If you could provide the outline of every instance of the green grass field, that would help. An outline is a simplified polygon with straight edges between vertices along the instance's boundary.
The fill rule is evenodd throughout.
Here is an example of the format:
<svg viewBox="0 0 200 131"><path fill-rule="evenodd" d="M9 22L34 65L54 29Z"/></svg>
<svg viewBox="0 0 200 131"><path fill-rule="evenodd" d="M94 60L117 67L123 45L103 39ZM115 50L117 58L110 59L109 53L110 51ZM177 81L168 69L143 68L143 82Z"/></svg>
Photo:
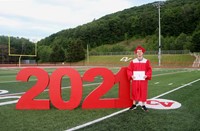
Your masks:
<svg viewBox="0 0 200 131"><path fill-rule="evenodd" d="M131 55L113 55L115 56L110 55L106 55L104 56L90 56L89 60L89 64L87 65L101 65L106 66L104 65L111 66L125 66L135 57ZM193 62L195 59L195 57L188 54L163 54L161 58L161 63L162 67L192 67ZM158 56L156 55L145 55L144 57L150 60L153 67L158 67ZM124 57L130 58L130 60L126 62L122 61L119 61Z"/></svg>
<svg viewBox="0 0 200 131"><path fill-rule="evenodd" d="M177 101L183 105L178 109L166 110L149 109L149 112L144 112L139 108L134 111L127 111L112 117L86 127L79 129L82 130L88 131L101 130L139 130L143 131L146 130L178 130L182 131L195 130L200 130L200 114L199 110L200 106L199 102L200 100L199 93L200 95L200 70L195 69L179 68L174 69L172 68L169 69L153 68L153 79L149 83L148 98L152 98L166 92L196 80L198 81L185 87L161 97L162 98ZM73 110L59 110L52 106L50 110L15 110L15 102L14 104L2 105L0 107L0 125L2 131L11 131L15 130L26 131L60 131L69 129L83 124L103 117L122 110L124 109L97 109L83 110L80 103L79 107ZM28 91L35 83L37 78L31 77L29 82L20 82L15 80L16 74L22 69L16 68L0 68L0 90L6 90L10 92L4 94L0 91L0 103L16 100L16 98L2 99L8 94L19 93ZM83 91L83 99L102 82L101 77L96 77L94 82L90 83L90 86L88 82L84 82ZM64 88L70 86L70 82L68 77L64 77L62 83L62 94L63 100L68 100L70 95L70 88ZM103 97L110 98L118 97L118 88L114 87ZM49 99L48 91L45 91L36 98ZM76 70L82 75L88 68L77 68ZM45 70L51 74L56 68L45 68ZM118 72L119 68L109 68L114 73ZM13 96L20 96L23 94L17 94Z"/></svg>

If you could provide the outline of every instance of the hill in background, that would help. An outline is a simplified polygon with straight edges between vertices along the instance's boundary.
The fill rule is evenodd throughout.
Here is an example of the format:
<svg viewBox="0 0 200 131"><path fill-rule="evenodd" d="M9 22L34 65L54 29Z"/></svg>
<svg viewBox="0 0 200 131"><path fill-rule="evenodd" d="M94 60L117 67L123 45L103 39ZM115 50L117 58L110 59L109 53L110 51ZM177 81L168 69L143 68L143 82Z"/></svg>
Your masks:
<svg viewBox="0 0 200 131"><path fill-rule="evenodd" d="M111 14L109 14L101 18L85 24L77 26L76 28L64 29L45 38L38 42L38 55L37 60L41 62L60 62L64 61L69 62L74 62L83 60L85 57L87 47L89 47L90 52L114 52L131 51L138 45L144 46L147 50L152 51L158 50L158 9L152 5L156 2L144 5L127 9ZM161 6L161 24L162 36L161 40L162 46L162 50L189 50L192 52L200 52L200 4L199 0L168 0Z"/></svg>
<svg viewBox="0 0 200 131"><path fill-rule="evenodd" d="M71 29L65 29L54 34L38 42L38 44L42 50L48 47L48 52L52 52L59 51L53 49L56 45L62 48L58 50L65 53L63 61L68 61L66 54L70 54L65 51L67 50L69 52L74 46L67 46L70 44L77 44L78 40L79 47L85 49L85 51L88 45L91 52L99 52L112 51L116 52L121 51L129 51L134 50L135 46L139 44L143 46L148 50L158 50L158 9L151 3L148 4L144 5L127 9L111 14L109 14L99 19L93 21L89 23L84 24ZM162 40L162 50L189 50L193 52L199 52L200 50L199 40L200 36L200 5L199 0L167 0L161 8L161 18ZM44 61L40 57L39 60ZM115 45L114 47L109 45ZM62 56L58 56L59 59ZM75 59L71 61L77 61Z"/></svg>

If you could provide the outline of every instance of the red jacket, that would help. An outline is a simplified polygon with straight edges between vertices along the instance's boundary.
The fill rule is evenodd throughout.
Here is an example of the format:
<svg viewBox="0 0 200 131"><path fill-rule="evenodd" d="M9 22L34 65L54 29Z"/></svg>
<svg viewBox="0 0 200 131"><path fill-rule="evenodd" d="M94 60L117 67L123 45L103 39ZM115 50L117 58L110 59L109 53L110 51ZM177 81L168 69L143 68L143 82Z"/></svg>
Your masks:
<svg viewBox="0 0 200 131"><path fill-rule="evenodd" d="M152 69L150 63L150 61L144 58L140 61L136 58L132 60L129 65L127 71L127 73L129 80L132 80L132 93L132 99L136 101L140 101L145 102L147 98L148 82L148 80L151 80L152 76ZM132 75L133 77L134 71L144 71L146 76L148 77L144 80L133 80L132 79Z"/></svg>

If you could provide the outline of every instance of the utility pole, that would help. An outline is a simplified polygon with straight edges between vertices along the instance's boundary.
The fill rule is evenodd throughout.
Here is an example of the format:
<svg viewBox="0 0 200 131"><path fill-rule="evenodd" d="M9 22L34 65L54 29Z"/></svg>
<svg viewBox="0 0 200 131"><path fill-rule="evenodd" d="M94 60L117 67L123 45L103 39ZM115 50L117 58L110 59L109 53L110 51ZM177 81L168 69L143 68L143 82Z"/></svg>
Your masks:
<svg viewBox="0 0 200 131"><path fill-rule="evenodd" d="M89 65L89 45L87 43L87 65Z"/></svg>
<svg viewBox="0 0 200 131"><path fill-rule="evenodd" d="M2 65L3 63L3 59L4 55L3 54L3 50L4 50L2 46L1 50L2 52L1 53Z"/></svg>
<svg viewBox="0 0 200 131"><path fill-rule="evenodd" d="M153 4L154 7L155 5L158 9L158 13L159 17L158 16L159 30L159 47L158 58L159 62L158 65L161 66L161 29L160 16L160 8L162 4L163 6L164 2L163 1L159 1Z"/></svg>

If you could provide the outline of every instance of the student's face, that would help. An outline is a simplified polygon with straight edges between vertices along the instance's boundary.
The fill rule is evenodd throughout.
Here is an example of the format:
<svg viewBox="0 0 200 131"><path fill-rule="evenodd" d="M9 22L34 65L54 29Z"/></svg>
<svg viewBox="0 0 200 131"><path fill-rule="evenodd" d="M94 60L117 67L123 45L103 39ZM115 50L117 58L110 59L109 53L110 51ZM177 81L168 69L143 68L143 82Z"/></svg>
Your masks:
<svg viewBox="0 0 200 131"><path fill-rule="evenodd" d="M137 50L137 55L138 57L142 57L143 55L143 54L142 50Z"/></svg>

